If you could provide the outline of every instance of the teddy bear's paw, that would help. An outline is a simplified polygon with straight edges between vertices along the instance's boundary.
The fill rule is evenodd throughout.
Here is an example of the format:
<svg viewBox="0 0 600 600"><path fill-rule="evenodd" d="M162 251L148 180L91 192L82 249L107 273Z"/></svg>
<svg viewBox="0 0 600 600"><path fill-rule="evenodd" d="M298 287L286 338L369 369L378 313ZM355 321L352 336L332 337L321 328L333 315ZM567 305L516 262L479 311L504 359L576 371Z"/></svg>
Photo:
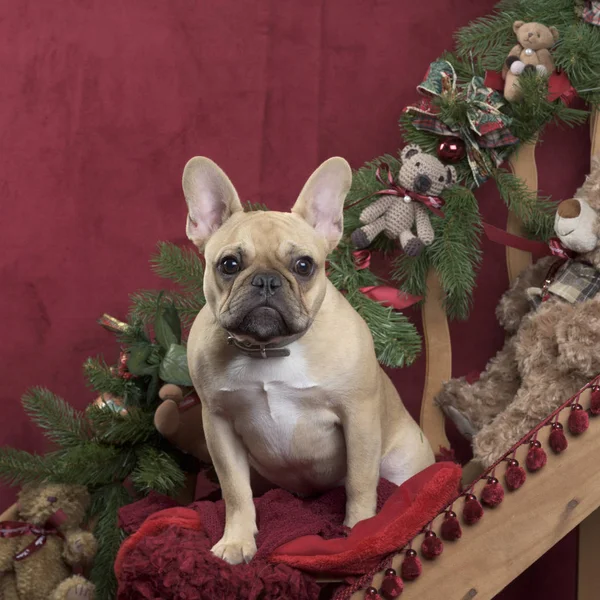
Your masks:
<svg viewBox="0 0 600 600"><path fill-rule="evenodd" d="M514 60L510 65L510 72L516 75L520 75L524 70L526 65L521 61L519 60Z"/></svg>
<svg viewBox="0 0 600 600"><path fill-rule="evenodd" d="M419 256L424 247L423 242L418 238L414 237L409 240L405 244L403 249L406 255L413 257Z"/></svg>
<svg viewBox="0 0 600 600"><path fill-rule="evenodd" d="M67 535L65 550L64 551L65 558L69 564L80 564L88 562L95 556L97 548L97 542L92 533L83 531Z"/></svg>
<svg viewBox="0 0 600 600"><path fill-rule="evenodd" d="M544 65L540 64L539 64L535 67L537 72L537 73L542 76L546 76L548 74L548 70L547 69Z"/></svg>
<svg viewBox="0 0 600 600"><path fill-rule="evenodd" d="M371 244L367 236L362 229L356 229L351 236L351 240L355 248L360 249L366 248Z"/></svg>
<svg viewBox="0 0 600 600"><path fill-rule="evenodd" d="M51 595L51 600L94 600L95 596L95 585L83 577L78 575L76 575L63 580Z"/></svg>

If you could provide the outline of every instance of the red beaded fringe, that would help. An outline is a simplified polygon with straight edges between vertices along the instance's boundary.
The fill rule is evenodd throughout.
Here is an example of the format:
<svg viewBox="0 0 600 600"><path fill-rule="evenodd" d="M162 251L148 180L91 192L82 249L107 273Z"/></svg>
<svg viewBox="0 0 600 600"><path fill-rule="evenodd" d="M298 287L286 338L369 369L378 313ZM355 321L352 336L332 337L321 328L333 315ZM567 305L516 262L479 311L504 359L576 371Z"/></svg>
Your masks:
<svg viewBox="0 0 600 600"><path fill-rule="evenodd" d="M552 427L547 443L554 453L558 454L569 448L562 425L557 421L562 410L570 409L567 425L570 433L575 436L581 435L588 429L590 416L600 415L600 375L586 385L581 390L542 421L515 444L493 465L452 500L437 516L444 515L439 538L432 529L433 521L415 536L404 549L406 553L399 575L390 566L394 555L387 556L376 569L336 592L334 600L348 600L352 594L361 589L367 589L367 598L374 600L390 600L401 595L406 582L416 579L421 573L421 564L412 545L417 536L424 533L425 537L421 545L421 555L428 560L433 560L443 552L443 541L457 541L463 533L457 515L453 510L453 505L463 498L462 512L463 522L469 526L474 526L485 514L484 506L491 510L503 501L505 494L504 488L495 476L496 468L503 462L507 462L507 467L504 477L504 482L509 492L514 492L525 484L527 477L525 469L521 467L515 457L518 448L527 444L529 448L525 462L528 470L533 473L543 468L547 460L547 455L537 435L546 426ZM369 587L375 574L388 566L381 589ZM591 387L592 393L589 409L585 410L579 403L581 394ZM482 490L479 498L473 493L476 485L483 480L488 481Z"/></svg>

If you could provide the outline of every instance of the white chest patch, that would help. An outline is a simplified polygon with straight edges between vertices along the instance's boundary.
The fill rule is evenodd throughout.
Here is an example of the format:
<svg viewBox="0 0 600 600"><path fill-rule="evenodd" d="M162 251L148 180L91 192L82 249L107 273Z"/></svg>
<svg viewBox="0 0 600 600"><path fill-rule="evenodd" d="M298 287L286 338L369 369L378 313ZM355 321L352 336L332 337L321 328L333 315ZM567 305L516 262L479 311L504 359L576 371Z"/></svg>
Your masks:
<svg viewBox="0 0 600 600"><path fill-rule="evenodd" d="M298 344L291 344L289 357L264 359L253 358L240 354L229 365L215 393L215 400L231 420L235 430L242 439L249 452L250 461L264 476L284 487L295 487L288 479L292 470L301 478L303 470L311 471L333 445L338 447L338 439L341 435L337 427L338 419L331 409L327 392L309 377L307 363Z"/></svg>

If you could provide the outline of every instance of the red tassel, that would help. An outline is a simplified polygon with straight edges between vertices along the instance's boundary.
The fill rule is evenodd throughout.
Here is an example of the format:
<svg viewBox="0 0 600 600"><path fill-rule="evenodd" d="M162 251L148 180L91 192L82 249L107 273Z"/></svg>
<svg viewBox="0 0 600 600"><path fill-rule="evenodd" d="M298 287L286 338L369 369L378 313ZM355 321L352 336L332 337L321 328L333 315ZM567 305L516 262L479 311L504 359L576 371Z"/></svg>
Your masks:
<svg viewBox="0 0 600 600"><path fill-rule="evenodd" d="M418 578L422 571L422 566L415 550L409 549L406 554L401 566L401 577L406 581L412 581Z"/></svg>
<svg viewBox="0 0 600 600"><path fill-rule="evenodd" d="M531 446L526 458L526 466L530 472L535 472L539 470L544 467L547 461L547 456L545 452L541 446L541 443L537 440L531 442L530 446Z"/></svg>
<svg viewBox="0 0 600 600"><path fill-rule="evenodd" d="M512 458L508 463L507 469L505 473L505 482L507 487L510 491L514 491L518 489L525 483L526 479L526 473L524 469L520 467L518 461Z"/></svg>
<svg viewBox="0 0 600 600"><path fill-rule="evenodd" d="M600 415L600 386L593 385L591 389L590 406L590 411L592 415Z"/></svg>
<svg viewBox="0 0 600 600"><path fill-rule="evenodd" d="M431 560L442 554L443 550L443 543L441 539L437 537L433 531L427 531L425 538L421 546L421 552L424 558Z"/></svg>
<svg viewBox="0 0 600 600"><path fill-rule="evenodd" d="M559 454L568 448L568 441L564 433L563 427L561 423L557 422L552 424L552 430L549 437L549 442L551 449L557 454Z"/></svg>
<svg viewBox="0 0 600 600"><path fill-rule="evenodd" d="M466 496L466 501L463 510L463 517L465 521L468 525L472 525L476 523L480 520L483 515L483 508L475 496L471 494Z"/></svg>
<svg viewBox="0 0 600 600"><path fill-rule="evenodd" d="M383 600L381 596L379 594L376 588L372 587L370 587L366 589L365 594L365 598L368 600Z"/></svg>
<svg viewBox="0 0 600 600"><path fill-rule="evenodd" d="M493 508L499 505L504 500L504 490L497 479L494 477L489 477L488 482L482 490L481 503L488 507Z"/></svg>
<svg viewBox="0 0 600 600"><path fill-rule="evenodd" d="M397 575L395 569L390 568L385 571L385 575L380 590L382 596L387 600L393 600L401 595L404 588L404 584L401 578Z"/></svg>
<svg viewBox="0 0 600 600"><path fill-rule="evenodd" d="M588 429L589 425L589 416L580 404L574 404L568 419L568 423L569 431L574 435L580 435Z"/></svg>
<svg viewBox="0 0 600 600"><path fill-rule="evenodd" d="M452 511L445 512L445 517L442 523L441 528L441 536L443 540L448 541L454 541L459 539L462 535L462 530L456 514Z"/></svg>

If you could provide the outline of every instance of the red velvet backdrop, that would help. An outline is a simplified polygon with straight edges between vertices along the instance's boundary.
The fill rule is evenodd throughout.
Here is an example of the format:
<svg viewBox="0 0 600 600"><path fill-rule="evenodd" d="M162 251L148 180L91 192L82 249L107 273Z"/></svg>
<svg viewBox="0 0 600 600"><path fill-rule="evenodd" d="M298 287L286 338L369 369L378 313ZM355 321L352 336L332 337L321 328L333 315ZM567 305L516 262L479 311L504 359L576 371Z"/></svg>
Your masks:
<svg viewBox="0 0 600 600"><path fill-rule="evenodd" d="M130 291L159 285L146 264L157 240L183 241L185 209L180 188L181 171L188 157L207 154L226 170L246 200L265 202L272 209L289 209L306 178L319 162L332 155L344 155L354 167L384 152L394 152L401 144L396 122L402 108L416 99L415 88L430 61L452 45L452 32L473 18L489 12L495 1L430 0L422 3L405 0L284 0L158 1L68 0L59 3L24 0L1 3L0 56L3 78L0 100L0 180L4 224L0 244L2 342L0 349L4 387L0 393L5 416L0 425L0 443L31 450L44 450L43 438L24 416L18 398L29 385L45 385L81 408L93 399L80 374L85 357L102 353L114 359L113 339L94 323L102 312L125 316ZM507 284L504 249L484 241L485 256L470 322L452 324L455 376L481 368L503 340L494 318L494 306ZM570 196L587 171L589 146L586 127L573 130L549 129L538 153L541 187L558 198ZM575 593L576 535L570 535L500 595L501 599L573 600ZM417 415L424 373L424 360L393 375L406 403ZM478 193L484 218L502 227L506 213L492 185ZM0 505L12 502L12 492L2 488Z"/></svg>

